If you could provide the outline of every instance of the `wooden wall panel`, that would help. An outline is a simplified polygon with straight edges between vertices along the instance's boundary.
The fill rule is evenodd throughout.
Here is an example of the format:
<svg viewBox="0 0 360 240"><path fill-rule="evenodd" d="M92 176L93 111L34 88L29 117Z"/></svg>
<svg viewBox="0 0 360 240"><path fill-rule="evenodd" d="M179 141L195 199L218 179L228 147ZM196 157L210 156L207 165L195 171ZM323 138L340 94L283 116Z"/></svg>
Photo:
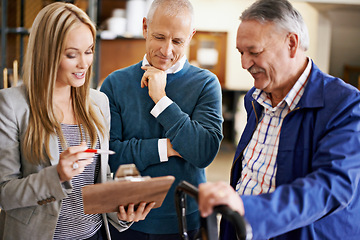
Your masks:
<svg viewBox="0 0 360 240"><path fill-rule="evenodd" d="M100 40L100 53L99 86L107 76L112 72L118 69L126 67L137 63L142 60L145 54L145 39L135 39L119 38L121 39L107 40Z"/></svg>

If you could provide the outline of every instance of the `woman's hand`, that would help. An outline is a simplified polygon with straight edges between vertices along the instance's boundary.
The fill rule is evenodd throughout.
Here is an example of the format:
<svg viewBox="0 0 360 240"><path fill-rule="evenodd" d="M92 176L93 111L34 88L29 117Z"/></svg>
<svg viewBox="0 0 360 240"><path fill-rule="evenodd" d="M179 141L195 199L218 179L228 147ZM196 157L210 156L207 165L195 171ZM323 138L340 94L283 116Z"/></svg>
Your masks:
<svg viewBox="0 0 360 240"><path fill-rule="evenodd" d="M77 146L70 147L60 154L59 162L57 166L57 171L59 175L61 183L62 182L63 182L71 180L74 176L79 174L83 172L85 167L90 164L92 163L94 155L96 154L92 153L87 153L83 152L87 149L87 146L85 142L82 142L81 145Z"/></svg>
<svg viewBox="0 0 360 240"><path fill-rule="evenodd" d="M154 206L156 202L152 202L148 204L145 202L141 202L137 208L135 212L134 208L134 204L129 204L126 211L124 206L119 206L119 210L118 215L119 220L130 222L137 222L141 220L144 220L147 215Z"/></svg>

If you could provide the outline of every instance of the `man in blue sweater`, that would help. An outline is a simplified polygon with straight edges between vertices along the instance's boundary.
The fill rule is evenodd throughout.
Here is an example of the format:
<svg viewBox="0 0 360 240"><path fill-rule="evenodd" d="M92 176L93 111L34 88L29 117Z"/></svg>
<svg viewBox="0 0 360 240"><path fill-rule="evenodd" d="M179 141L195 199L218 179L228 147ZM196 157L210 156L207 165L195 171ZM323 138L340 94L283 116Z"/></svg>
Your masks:
<svg viewBox="0 0 360 240"><path fill-rule="evenodd" d="M189 0L155 0L151 5L148 15L143 21L143 35L146 40L146 54L141 62L126 68L113 72L107 77L102 85L101 89L109 98L111 113L110 148L117 153L111 156L109 162L112 171L116 171L120 164L134 163L143 176L157 177L167 175L173 175L176 179L161 207L152 210L144 221L133 224L129 230L113 236L117 239L179 239L177 219L174 200L174 190L179 181L186 180L196 186L206 181L204 168L212 162L218 151L222 136L221 87L216 76L209 71L190 65L184 54L185 50L195 32L193 25L193 10ZM199 219L198 206L194 199L188 198L187 205L187 221L189 232L192 236L199 227Z"/></svg>
<svg viewBox="0 0 360 240"><path fill-rule="evenodd" d="M309 43L308 33L304 22L299 12L286 0L259 0L242 13L237 38L237 48L241 55L242 67L248 70L254 79L254 86L245 97L245 106L247 113L247 124L237 148L231 172L231 186L225 183L207 183L200 185L199 207L204 217L211 213L214 205L225 204L242 214L251 225L254 239L286 239L291 240L304 239L342 239L351 240L360 239L360 94L357 89L345 83L341 79L330 76L322 72L305 53ZM236 240L234 229L228 222L222 220L221 229L221 240Z"/></svg>

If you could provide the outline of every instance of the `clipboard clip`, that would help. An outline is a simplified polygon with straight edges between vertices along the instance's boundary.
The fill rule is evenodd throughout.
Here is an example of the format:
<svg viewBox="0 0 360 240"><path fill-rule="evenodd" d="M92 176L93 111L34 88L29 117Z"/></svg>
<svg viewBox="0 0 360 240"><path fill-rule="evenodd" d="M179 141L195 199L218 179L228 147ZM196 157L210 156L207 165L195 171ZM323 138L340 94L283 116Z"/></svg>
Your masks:
<svg viewBox="0 0 360 240"><path fill-rule="evenodd" d="M144 181L151 178L150 176L141 176L135 165L136 164L122 164L124 165L120 165L115 174L115 181L130 181L135 182Z"/></svg>

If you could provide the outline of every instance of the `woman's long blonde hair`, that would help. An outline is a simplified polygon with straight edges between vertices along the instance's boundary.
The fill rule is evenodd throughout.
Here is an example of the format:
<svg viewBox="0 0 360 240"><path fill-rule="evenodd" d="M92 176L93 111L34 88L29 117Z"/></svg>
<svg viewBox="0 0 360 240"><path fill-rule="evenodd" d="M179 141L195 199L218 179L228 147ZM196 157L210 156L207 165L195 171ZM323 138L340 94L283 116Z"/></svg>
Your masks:
<svg viewBox="0 0 360 240"><path fill-rule="evenodd" d="M24 137L23 152L26 159L35 164L40 164L46 161L45 155L52 159L50 152L49 145L50 136L55 134L58 135L62 143L65 142L60 123L55 114L53 102L53 90L55 86L57 73L59 67L60 57L64 50L64 42L70 30L82 23L87 25L91 31L93 36L95 47L96 30L94 25L85 12L72 4L60 2L56 2L48 5L41 10L35 19L31 29L24 64L24 75L23 77L29 99L30 111L29 123ZM91 144L93 148L97 140L97 127L103 136L108 133L105 126L97 116L92 106L89 94L90 90L90 81L92 73L92 64L86 73L84 85L77 88L71 87L71 95L74 112L79 125L81 124L84 129L85 133L87 139L91 139Z"/></svg>

